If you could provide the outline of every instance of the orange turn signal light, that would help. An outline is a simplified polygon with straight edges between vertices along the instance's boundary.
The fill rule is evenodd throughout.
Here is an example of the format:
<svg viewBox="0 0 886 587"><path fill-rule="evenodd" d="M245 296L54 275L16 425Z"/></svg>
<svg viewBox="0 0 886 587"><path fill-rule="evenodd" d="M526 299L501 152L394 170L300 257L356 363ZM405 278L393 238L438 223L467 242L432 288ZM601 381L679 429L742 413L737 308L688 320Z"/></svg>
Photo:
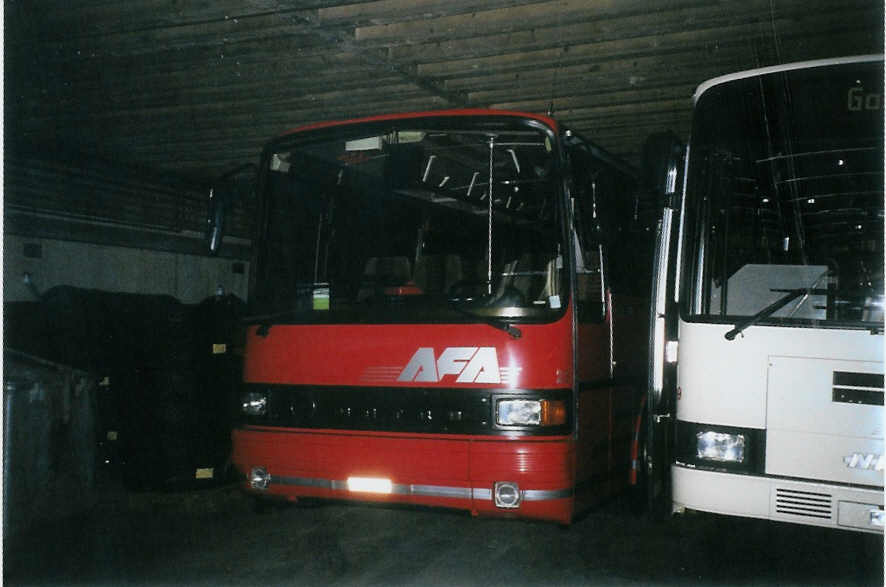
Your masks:
<svg viewBox="0 0 886 587"><path fill-rule="evenodd" d="M556 426L566 424L566 415L567 411L565 402L561 400L541 400L541 405L540 426Z"/></svg>

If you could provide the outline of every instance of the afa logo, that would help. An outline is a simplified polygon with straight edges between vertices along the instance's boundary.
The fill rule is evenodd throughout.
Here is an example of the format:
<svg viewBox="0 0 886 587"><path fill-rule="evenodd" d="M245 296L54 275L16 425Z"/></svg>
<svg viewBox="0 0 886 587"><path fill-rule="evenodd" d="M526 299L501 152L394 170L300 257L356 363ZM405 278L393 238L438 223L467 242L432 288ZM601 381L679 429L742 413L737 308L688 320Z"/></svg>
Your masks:
<svg viewBox="0 0 886 587"><path fill-rule="evenodd" d="M396 380L402 382L441 382L445 376L456 376L455 383L502 383L496 347L446 347L439 357L435 357L434 348L422 347L415 352Z"/></svg>

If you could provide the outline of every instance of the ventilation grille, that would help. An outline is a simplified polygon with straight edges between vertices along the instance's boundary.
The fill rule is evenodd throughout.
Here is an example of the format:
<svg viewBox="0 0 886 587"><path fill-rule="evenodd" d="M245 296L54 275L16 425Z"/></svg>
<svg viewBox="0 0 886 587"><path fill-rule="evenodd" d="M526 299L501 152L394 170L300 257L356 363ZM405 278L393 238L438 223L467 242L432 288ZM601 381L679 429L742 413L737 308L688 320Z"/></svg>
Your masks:
<svg viewBox="0 0 886 587"><path fill-rule="evenodd" d="M826 520L832 518L832 497L828 494L777 488L776 493L776 512L781 514Z"/></svg>

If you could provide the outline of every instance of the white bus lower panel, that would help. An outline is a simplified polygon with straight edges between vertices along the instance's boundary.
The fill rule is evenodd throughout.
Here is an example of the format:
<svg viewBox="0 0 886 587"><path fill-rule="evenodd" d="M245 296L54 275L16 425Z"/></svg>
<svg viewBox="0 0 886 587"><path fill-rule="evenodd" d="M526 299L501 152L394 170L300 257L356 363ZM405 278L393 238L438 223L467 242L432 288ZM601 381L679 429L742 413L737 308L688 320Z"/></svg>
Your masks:
<svg viewBox="0 0 886 587"><path fill-rule="evenodd" d="M675 511L690 509L714 513L766 519L876 533L883 533L884 513L884 494L881 488L866 489L821 483L788 480L758 476L708 471L673 465L671 469L672 481L672 500Z"/></svg>

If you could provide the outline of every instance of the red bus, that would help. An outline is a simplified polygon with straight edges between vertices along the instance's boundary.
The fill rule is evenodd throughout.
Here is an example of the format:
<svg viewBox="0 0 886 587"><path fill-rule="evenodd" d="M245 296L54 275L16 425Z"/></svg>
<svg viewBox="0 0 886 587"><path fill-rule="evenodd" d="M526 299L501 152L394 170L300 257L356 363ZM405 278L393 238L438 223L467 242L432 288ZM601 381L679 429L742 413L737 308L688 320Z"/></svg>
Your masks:
<svg viewBox="0 0 886 587"><path fill-rule="evenodd" d="M393 115L309 125L271 141L263 153L258 174L256 231L250 268L250 315L247 319L241 423L233 432L233 461L248 492L262 498L319 498L415 504L467 510L475 515L510 515L569 523L577 511L627 485L632 427L644 378L646 302L626 295L649 288L633 257L652 240L636 228L636 179L630 167L545 116L490 110L455 110Z"/></svg>

